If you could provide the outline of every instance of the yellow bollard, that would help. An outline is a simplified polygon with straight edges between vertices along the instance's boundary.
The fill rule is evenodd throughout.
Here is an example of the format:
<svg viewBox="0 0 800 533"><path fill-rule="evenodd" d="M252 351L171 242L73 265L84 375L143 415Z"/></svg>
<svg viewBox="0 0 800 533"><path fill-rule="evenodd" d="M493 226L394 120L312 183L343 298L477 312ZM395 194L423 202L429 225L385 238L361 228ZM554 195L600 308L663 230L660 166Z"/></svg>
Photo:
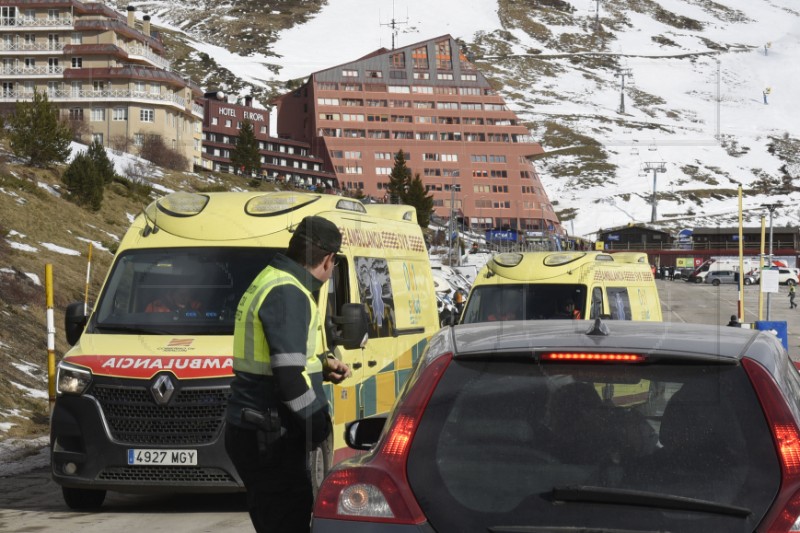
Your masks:
<svg viewBox="0 0 800 533"><path fill-rule="evenodd" d="M47 326L48 376L48 387L50 412L52 413L52 409L54 404L56 395L55 378L55 337L53 293L52 264L46 264L45 271L45 280L47 313L46 317L47 321Z"/></svg>

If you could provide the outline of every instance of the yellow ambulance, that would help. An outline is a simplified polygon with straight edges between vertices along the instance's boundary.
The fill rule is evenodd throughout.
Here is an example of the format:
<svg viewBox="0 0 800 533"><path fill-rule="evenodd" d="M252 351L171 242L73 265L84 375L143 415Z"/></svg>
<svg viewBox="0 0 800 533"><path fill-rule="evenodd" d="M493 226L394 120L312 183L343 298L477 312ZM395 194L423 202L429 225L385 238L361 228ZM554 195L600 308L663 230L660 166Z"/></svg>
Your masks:
<svg viewBox="0 0 800 533"><path fill-rule="evenodd" d="M120 244L93 311L85 317L83 303L68 306L65 319L67 338L72 346L58 366L56 399L51 422L51 472L69 506L80 510L100 507L108 490L123 491L231 492L244 489L224 449L224 419L232 371L232 340L235 312L241 295L275 254L286 249L294 228L306 215L318 215L335 222L344 236L334 275L319 291L317 304L326 317L325 337L329 347L353 369L353 377L336 386L325 384L332 408L335 441L312 456L315 475L319 480L333 461L342 459L344 423L358 418L388 411L431 335L439 328L432 276L426 246L412 206L364 205L358 200L331 195L287 192L239 192L202 194L174 192L150 204L133 222ZM178 312L155 312L164 299L175 293L187 293L191 303ZM362 322L358 338L351 338L353 309Z"/></svg>
<svg viewBox="0 0 800 533"><path fill-rule="evenodd" d="M662 321L660 300L654 278L646 254L635 252L610 253L594 251L554 251L550 252L502 253L491 258L479 273L472 287L460 323L472 323L499 320L575 319L596 319Z"/></svg>

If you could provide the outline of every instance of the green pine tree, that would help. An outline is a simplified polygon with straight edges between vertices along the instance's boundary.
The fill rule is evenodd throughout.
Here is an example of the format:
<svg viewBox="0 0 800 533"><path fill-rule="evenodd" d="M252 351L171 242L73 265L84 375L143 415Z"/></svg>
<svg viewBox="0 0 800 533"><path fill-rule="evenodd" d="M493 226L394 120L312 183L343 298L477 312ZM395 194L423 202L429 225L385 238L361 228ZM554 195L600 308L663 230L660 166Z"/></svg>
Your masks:
<svg viewBox="0 0 800 533"><path fill-rule="evenodd" d="M67 187L68 193L68 199L79 205L88 207L95 211L99 210L102 204L103 197L104 181L103 177L95 166L91 157L86 152L80 152L73 160L64 172L62 179Z"/></svg>
<svg viewBox="0 0 800 533"><path fill-rule="evenodd" d="M389 176L388 192L389 198L389 202L394 204L402 202L404 196L408 190L411 183L411 172L406 163L405 154L401 148L395 156L395 162L392 170Z"/></svg>
<svg viewBox="0 0 800 533"><path fill-rule="evenodd" d="M95 141L89 145L87 154L91 159L96 169L102 177L105 184L110 184L116 176L114 165L109 158L103 145Z"/></svg>
<svg viewBox="0 0 800 533"><path fill-rule="evenodd" d="M254 132L253 123L249 120L245 119L242 123L234 150L231 154L231 163L237 171L241 171L244 175L258 174L261 167L260 155L257 141Z"/></svg>
<svg viewBox="0 0 800 533"><path fill-rule="evenodd" d="M57 107L49 102L46 93L34 91L32 100L17 101L9 119L11 149L16 156L26 159L29 166L47 167L56 163L62 163L66 161L70 153L71 132L68 124L60 120Z"/></svg>
<svg viewBox="0 0 800 533"><path fill-rule="evenodd" d="M418 224L423 228L427 228L430 222L434 204L433 195L427 195L424 185L418 172L411 182L406 192L402 198L403 203L415 207L417 215Z"/></svg>

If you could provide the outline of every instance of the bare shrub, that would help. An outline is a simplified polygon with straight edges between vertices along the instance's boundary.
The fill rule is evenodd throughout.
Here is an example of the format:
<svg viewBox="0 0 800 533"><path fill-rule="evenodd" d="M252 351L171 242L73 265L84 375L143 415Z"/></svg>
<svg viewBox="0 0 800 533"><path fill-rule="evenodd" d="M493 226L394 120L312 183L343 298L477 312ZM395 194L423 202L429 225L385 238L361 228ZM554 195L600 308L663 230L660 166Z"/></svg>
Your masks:
<svg viewBox="0 0 800 533"><path fill-rule="evenodd" d="M143 136L143 140L139 155L143 158L148 160L162 167L174 170L185 170L189 163L188 159L177 151L168 147L161 136L157 134L148 133Z"/></svg>

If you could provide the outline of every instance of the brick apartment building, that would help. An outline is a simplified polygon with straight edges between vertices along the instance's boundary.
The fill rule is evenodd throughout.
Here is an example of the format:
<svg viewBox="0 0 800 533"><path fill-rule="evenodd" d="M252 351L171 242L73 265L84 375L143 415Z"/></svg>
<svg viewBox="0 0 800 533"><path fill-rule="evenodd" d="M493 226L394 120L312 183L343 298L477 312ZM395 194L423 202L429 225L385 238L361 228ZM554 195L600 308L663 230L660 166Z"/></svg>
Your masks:
<svg viewBox="0 0 800 533"><path fill-rule="evenodd" d="M278 98L278 135L311 144L311 151L333 169L342 189L361 190L365 194L384 201L395 154L403 149L413 174L419 174L429 192L433 195L436 214L448 219L452 213L467 217L474 229L505 228L525 230L529 236L564 233L536 171L528 157L542 153L541 147L531 139L530 133L477 69L459 50L458 44L450 35L440 37L392 50L380 49L358 60L313 73L302 87Z"/></svg>
<svg viewBox="0 0 800 533"><path fill-rule="evenodd" d="M236 173L230 161L231 154L235 148L242 122L247 119L252 123L261 158L261 177L274 181L288 182L297 186L313 187L317 189L330 189L337 188L336 177L331 173L323 170L324 161L311 155L308 143L269 136L269 111L253 107L251 97L244 98L244 104L230 103L218 92L207 93L204 102L202 167L210 170Z"/></svg>
<svg viewBox="0 0 800 533"><path fill-rule="evenodd" d="M164 47L158 34L151 31L149 16L144 16L141 22L136 21L134 7L127 7L127 17L100 3L84 3L77 0L0 0L0 112L9 112L18 100L32 99L33 90L46 93L49 101L58 107L63 117L69 119L83 142L98 141L105 145L135 153L145 134L159 134L166 145L185 156L190 166L201 164L201 149L203 108L201 88L171 71L169 62L163 57Z"/></svg>

